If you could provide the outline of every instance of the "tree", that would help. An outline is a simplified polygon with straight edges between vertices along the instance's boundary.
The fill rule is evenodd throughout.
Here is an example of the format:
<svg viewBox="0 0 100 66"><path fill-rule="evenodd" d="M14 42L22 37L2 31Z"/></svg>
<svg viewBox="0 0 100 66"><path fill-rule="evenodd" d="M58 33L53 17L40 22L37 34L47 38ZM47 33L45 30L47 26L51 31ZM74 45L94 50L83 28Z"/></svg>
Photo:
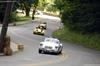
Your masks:
<svg viewBox="0 0 100 66"><path fill-rule="evenodd" d="M20 2L20 7L23 9L25 9L26 16L29 16L30 8L31 10L32 5L34 5L33 8L34 6L35 10L38 5L38 0L20 0L19 4Z"/></svg>
<svg viewBox="0 0 100 66"><path fill-rule="evenodd" d="M38 9L43 11L43 10L47 8L45 7L47 7L49 3L46 2L46 0L39 0L39 5Z"/></svg>
<svg viewBox="0 0 100 66"><path fill-rule="evenodd" d="M0 2L0 23L4 22L3 21L6 8L5 8L7 3L5 2L7 1L3 2L4 1ZM16 3L15 1L12 9L12 12L10 13L9 20L10 22L15 19L12 19L16 17L14 16L15 15L16 15L16 8L17 9L19 6L19 2L17 0ZM13 16L12 13L15 13L15 14L14 15Z"/></svg>
<svg viewBox="0 0 100 66"><path fill-rule="evenodd" d="M34 21L34 16L39 2L39 0L34 0L34 2L33 0L34 4L32 4L33 8L32 18Z"/></svg>
<svg viewBox="0 0 100 66"><path fill-rule="evenodd" d="M100 34L100 25L99 27L100 23L100 8L99 10L100 4L99 5L100 1L100 0L55 0L56 7L60 10L62 22L63 22L65 26L67 26L70 30L77 31L83 33L95 33L99 32Z"/></svg>
<svg viewBox="0 0 100 66"><path fill-rule="evenodd" d="M51 4L47 6L47 11L54 12L59 11L55 6L55 4Z"/></svg>

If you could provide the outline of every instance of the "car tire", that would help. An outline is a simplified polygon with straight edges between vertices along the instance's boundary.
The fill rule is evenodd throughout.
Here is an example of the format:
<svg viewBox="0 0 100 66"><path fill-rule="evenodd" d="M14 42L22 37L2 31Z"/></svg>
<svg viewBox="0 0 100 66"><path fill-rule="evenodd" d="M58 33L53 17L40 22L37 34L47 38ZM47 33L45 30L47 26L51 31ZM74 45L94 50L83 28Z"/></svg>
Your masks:
<svg viewBox="0 0 100 66"><path fill-rule="evenodd" d="M55 52L52 52L56 55L60 54L59 53L59 51Z"/></svg>
<svg viewBox="0 0 100 66"><path fill-rule="evenodd" d="M35 34L35 32L32 33Z"/></svg>
<svg viewBox="0 0 100 66"><path fill-rule="evenodd" d="M59 54L62 54L62 51L60 51Z"/></svg>
<svg viewBox="0 0 100 66"><path fill-rule="evenodd" d="M43 54L44 52L44 51L39 49L39 53Z"/></svg>
<svg viewBox="0 0 100 66"><path fill-rule="evenodd" d="M44 34L40 34L43 36L44 36Z"/></svg>
<svg viewBox="0 0 100 66"><path fill-rule="evenodd" d="M48 28L45 27L44 29L46 30Z"/></svg>
<svg viewBox="0 0 100 66"><path fill-rule="evenodd" d="M39 49L39 53L42 53L42 50Z"/></svg>

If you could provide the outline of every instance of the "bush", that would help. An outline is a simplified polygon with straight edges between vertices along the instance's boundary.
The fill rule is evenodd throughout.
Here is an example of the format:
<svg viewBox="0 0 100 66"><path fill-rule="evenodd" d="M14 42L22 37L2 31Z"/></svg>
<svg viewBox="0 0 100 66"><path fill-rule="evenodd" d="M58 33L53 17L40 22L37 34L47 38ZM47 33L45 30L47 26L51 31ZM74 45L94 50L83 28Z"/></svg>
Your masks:
<svg viewBox="0 0 100 66"><path fill-rule="evenodd" d="M71 29L69 30L71 30L83 33L100 33L100 8L99 10L100 5L100 1L98 0L55 0L56 7L60 10L61 14L61 18L63 23L64 23L64 25L69 26L67 27Z"/></svg>
<svg viewBox="0 0 100 66"><path fill-rule="evenodd" d="M25 16L21 16L21 17L16 15L16 12L12 12L9 18L10 23L14 23L15 24L14 22L20 21L24 21L32 19L30 18L32 17Z"/></svg>
<svg viewBox="0 0 100 66"><path fill-rule="evenodd" d="M9 18L10 23L17 21L17 17L16 12L12 12Z"/></svg>

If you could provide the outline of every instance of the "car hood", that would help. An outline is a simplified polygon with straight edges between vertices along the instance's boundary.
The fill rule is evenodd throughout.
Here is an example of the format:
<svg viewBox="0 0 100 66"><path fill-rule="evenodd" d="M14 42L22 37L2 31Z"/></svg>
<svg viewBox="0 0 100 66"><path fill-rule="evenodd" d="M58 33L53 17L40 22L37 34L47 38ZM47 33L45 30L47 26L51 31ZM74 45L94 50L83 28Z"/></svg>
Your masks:
<svg viewBox="0 0 100 66"><path fill-rule="evenodd" d="M58 44L51 42L42 42L40 43L44 45L42 46L53 46L51 47L60 46Z"/></svg>

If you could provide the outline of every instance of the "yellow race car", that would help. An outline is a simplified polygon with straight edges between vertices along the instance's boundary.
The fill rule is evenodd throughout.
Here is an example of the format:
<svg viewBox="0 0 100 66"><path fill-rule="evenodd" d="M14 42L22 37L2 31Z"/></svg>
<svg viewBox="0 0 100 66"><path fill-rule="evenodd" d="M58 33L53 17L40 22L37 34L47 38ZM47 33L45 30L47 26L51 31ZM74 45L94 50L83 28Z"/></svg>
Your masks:
<svg viewBox="0 0 100 66"><path fill-rule="evenodd" d="M39 27L36 27L33 31L34 34L44 35L45 33L45 31L43 27L37 26Z"/></svg>
<svg viewBox="0 0 100 66"><path fill-rule="evenodd" d="M47 29L47 23L45 21L44 23L38 24L38 26L43 27L45 29Z"/></svg>

